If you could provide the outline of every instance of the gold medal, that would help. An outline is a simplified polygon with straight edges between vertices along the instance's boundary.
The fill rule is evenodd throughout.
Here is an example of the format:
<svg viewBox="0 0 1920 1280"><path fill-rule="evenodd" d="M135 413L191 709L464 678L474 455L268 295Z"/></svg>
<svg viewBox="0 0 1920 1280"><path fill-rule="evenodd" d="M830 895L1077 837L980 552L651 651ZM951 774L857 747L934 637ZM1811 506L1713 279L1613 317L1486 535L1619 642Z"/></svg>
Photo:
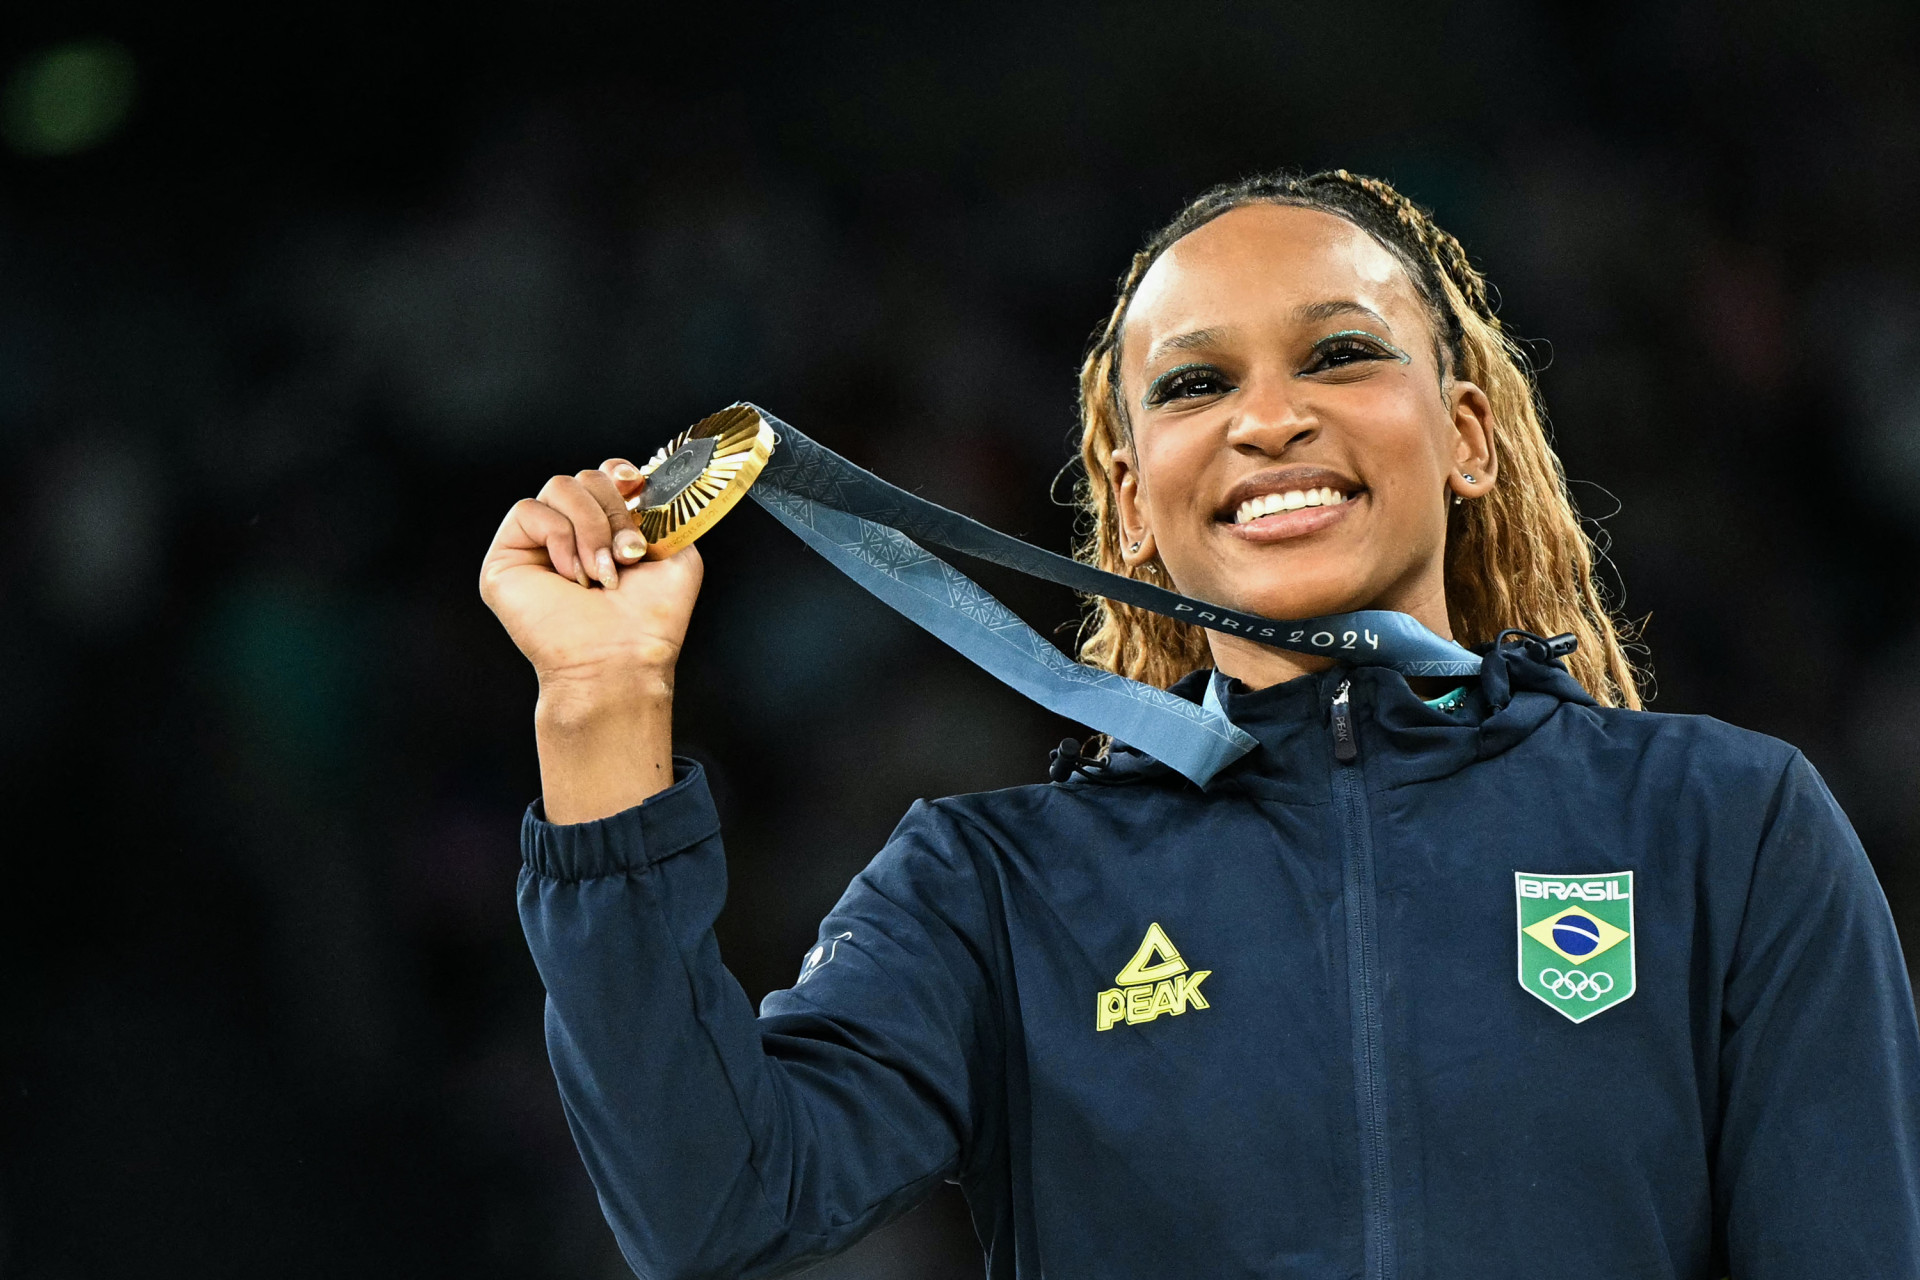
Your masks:
<svg viewBox="0 0 1920 1280"><path fill-rule="evenodd" d="M706 418L672 439L641 469L648 485L627 502L648 545L648 559L663 559L690 545L732 509L761 473L778 440L770 424L751 406L737 405Z"/></svg>

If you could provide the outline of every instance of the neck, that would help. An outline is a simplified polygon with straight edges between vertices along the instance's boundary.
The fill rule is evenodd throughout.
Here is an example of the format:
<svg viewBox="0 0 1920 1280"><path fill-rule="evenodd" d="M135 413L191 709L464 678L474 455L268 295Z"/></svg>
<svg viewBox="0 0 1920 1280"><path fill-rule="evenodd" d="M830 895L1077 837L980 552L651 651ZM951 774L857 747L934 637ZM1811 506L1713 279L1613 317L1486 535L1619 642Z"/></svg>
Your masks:
<svg viewBox="0 0 1920 1280"><path fill-rule="evenodd" d="M1209 631L1208 638L1215 667L1223 674L1235 679L1248 688L1258 690L1306 675L1322 672L1335 665L1331 659L1277 649L1237 637Z"/></svg>

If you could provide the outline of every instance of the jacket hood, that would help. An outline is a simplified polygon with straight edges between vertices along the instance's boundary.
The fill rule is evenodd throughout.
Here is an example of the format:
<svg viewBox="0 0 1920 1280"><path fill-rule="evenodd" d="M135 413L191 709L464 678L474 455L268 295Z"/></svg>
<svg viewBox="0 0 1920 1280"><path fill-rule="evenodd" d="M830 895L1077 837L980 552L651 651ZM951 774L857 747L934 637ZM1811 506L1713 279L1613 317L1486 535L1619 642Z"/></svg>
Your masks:
<svg viewBox="0 0 1920 1280"><path fill-rule="evenodd" d="M1209 781L1207 790L1240 789L1279 799L1324 797L1332 763L1330 717L1333 696L1343 682L1350 682L1349 697L1362 756L1374 785L1388 787L1440 777L1503 752L1520 743L1565 705L1592 707L1596 703L1558 661L1539 661L1519 646L1501 646L1486 652L1479 680L1464 680L1471 691L1464 707L1451 714L1429 707L1400 674L1387 668L1339 666L1256 691L1210 669L1196 670L1172 685L1171 691L1197 704L1212 695L1233 722L1258 740L1259 747ZM1175 772L1135 748L1116 741L1108 758L1107 782L1164 781L1187 786Z"/></svg>

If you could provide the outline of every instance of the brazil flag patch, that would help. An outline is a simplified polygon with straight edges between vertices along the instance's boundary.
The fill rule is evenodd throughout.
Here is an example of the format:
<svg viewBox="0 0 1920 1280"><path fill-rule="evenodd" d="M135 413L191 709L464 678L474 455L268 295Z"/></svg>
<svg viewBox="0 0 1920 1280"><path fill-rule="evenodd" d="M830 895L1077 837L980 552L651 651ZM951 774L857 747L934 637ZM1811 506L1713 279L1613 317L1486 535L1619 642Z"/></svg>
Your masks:
<svg viewBox="0 0 1920 1280"><path fill-rule="evenodd" d="M1631 997L1636 987L1632 872L1561 875L1515 872L1520 986L1574 1023L1581 1022Z"/></svg>

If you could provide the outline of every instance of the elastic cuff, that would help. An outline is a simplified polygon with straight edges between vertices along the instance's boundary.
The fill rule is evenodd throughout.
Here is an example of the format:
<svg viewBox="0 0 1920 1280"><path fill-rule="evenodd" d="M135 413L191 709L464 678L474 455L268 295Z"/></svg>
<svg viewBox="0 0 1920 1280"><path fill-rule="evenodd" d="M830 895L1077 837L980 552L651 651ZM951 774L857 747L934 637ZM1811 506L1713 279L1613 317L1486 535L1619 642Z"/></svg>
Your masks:
<svg viewBox="0 0 1920 1280"><path fill-rule="evenodd" d="M541 800L530 805L522 823L521 844L524 865L536 875L564 881L577 881L635 871L669 858L719 833L719 820L700 764L684 758L674 757L675 781L669 788L620 813L589 822L562 825L546 822Z"/></svg>

